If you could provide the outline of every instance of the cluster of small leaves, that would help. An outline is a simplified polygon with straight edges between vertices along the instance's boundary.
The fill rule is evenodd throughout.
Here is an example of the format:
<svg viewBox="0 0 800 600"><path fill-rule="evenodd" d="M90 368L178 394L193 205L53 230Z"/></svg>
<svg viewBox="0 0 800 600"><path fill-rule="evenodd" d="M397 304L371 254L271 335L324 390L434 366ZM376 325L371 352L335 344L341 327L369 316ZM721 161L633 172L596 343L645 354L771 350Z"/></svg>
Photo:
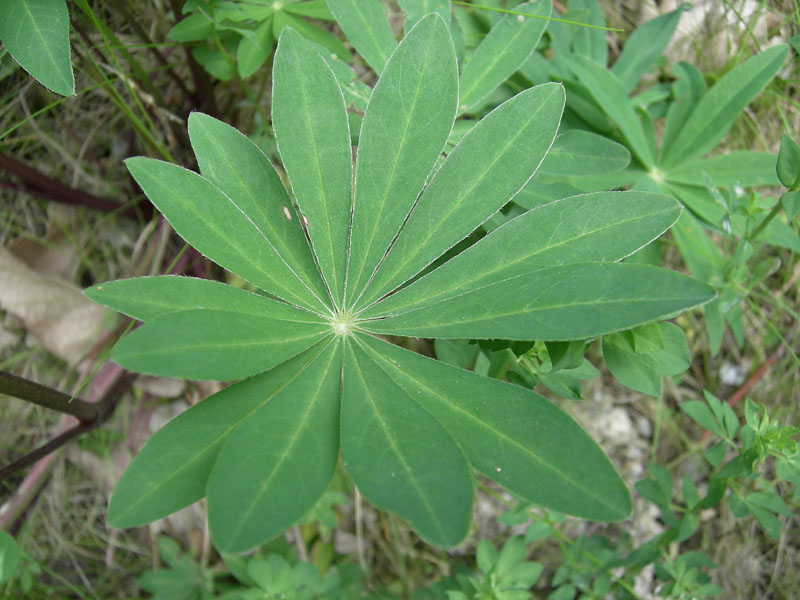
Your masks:
<svg viewBox="0 0 800 600"><path fill-rule="evenodd" d="M341 41L324 29L309 23L306 19L310 18L325 21L334 21L325 0L269 0L258 2L242 2L211 0L188 0L182 7L183 18L169 31L168 38L176 42L192 44L192 55L212 76L224 81L231 79L237 72L242 79L253 75L268 59L283 28L289 26L298 31L308 39L319 44L341 60L348 61L353 57Z"/></svg>

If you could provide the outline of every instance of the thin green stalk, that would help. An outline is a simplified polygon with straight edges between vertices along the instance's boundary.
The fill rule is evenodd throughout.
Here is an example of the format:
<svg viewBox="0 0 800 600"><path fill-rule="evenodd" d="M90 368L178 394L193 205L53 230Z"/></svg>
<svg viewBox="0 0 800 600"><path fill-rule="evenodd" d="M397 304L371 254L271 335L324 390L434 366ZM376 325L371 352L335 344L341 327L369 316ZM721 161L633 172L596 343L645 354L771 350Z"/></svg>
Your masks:
<svg viewBox="0 0 800 600"><path fill-rule="evenodd" d="M526 17L560 23L570 25L615 32L623 32L623 29L613 28L586 23L579 22L555 17L548 17L495 7L474 4L467 2L456 0L451 0L451 4L460 6L485 10L506 14L516 15Z"/></svg>
<svg viewBox="0 0 800 600"><path fill-rule="evenodd" d="M769 223L780 211L782 207L781 203L778 201L773 207L768 215L760 222L755 231L750 234L747 239L750 241L756 241L758 236L765 228Z"/></svg>

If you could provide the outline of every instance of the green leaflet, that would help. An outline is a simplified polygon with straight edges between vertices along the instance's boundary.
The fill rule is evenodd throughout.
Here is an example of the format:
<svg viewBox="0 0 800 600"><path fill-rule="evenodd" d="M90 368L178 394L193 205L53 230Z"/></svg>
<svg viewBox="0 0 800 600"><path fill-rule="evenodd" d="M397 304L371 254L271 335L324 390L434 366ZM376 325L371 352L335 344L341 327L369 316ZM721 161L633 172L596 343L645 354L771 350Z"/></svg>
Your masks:
<svg viewBox="0 0 800 600"><path fill-rule="evenodd" d="M342 93L333 73L316 50L294 30L288 28L282 33L274 61L272 118L277 144L301 214L299 218L305 222L315 255L336 307L343 297L348 225L351 207L351 173L352 165L349 126Z"/></svg>
<svg viewBox="0 0 800 600"><path fill-rule="evenodd" d="M107 517L109 525L120 528L133 527L162 518L196 501L204 495L207 480L220 449L226 438L261 406L280 394L293 382L303 378L309 368L315 368L315 361L322 347L316 347L288 361L272 370L233 385L207 398L175 418L150 438L124 473L111 496Z"/></svg>
<svg viewBox="0 0 800 600"><path fill-rule="evenodd" d="M451 152L424 191L415 209L377 273L360 305L364 305L397 287L465 237L504 205L521 189L535 172L553 142L565 100L562 86L551 83L528 89L503 104L475 125Z"/></svg>
<svg viewBox="0 0 800 600"><path fill-rule="evenodd" d="M361 346L371 351L372 359L389 378L431 415L436 418L455 440L477 470L522 497L545 506L589 519L621 520L631 512L631 501L627 490L603 452L571 418L544 398L523 388L452 367L367 336L357 336Z"/></svg>
<svg viewBox="0 0 800 600"><path fill-rule="evenodd" d="M43 85L53 91L64 96L70 96L75 93L73 72L70 57L69 30L69 17L65 0L0 0L0 40L11 55L28 73Z"/></svg>
<svg viewBox="0 0 800 600"><path fill-rule="evenodd" d="M293 209L284 187L269 160L255 144L232 127L202 113L191 113L188 123L190 138L202 175L222 190L231 200L259 229L272 244L279 258L286 266L322 304L326 292L305 239L300 218Z"/></svg>
<svg viewBox="0 0 800 600"><path fill-rule="evenodd" d="M678 273L644 265L612 263L576 263L528 273L494 282L434 301L422 300L413 308L393 311L386 316L361 324L365 330L375 333L422 337L546 340L558 341L583 339L626 329L647 322L665 318L688 307L700 306L714 298L714 290L709 285Z"/></svg>
<svg viewBox="0 0 800 600"><path fill-rule="evenodd" d="M490 93L524 64L534 50L548 23L546 20L508 14L499 21L482 41L464 67L461 75L459 95L459 111L475 111ZM546 17L550 16L552 7L550 2L523 3L516 7L515 11Z"/></svg>
<svg viewBox="0 0 800 600"><path fill-rule="evenodd" d="M688 5L681 5L675 10L659 16L636 28L625 43L623 51L610 70L618 78L626 93L632 92L638 82L653 63L659 59L666 48L677 26L681 15Z"/></svg>
<svg viewBox="0 0 800 600"><path fill-rule="evenodd" d="M350 42L353 46L375 72L380 75L395 48L396 44L391 28L386 17L386 7L378 0L326 0L328 6Z"/></svg>
<svg viewBox="0 0 800 600"><path fill-rule="evenodd" d="M606 38L606 34L603 30L580 27L570 27L570 33L572 34L574 51L605 67L608 62L608 46ZM602 8L597 0L572 0L569 5L570 16L578 17L577 21L600 26L606 26Z"/></svg>
<svg viewBox="0 0 800 600"><path fill-rule="evenodd" d="M164 314L149 321L146 325L131 332L114 348L113 359L127 369L154 375L202 380L230 380L243 378L272 368L311 346L331 331L329 325L323 322L310 323L237 312L233 310L196 309Z"/></svg>
<svg viewBox="0 0 800 600"><path fill-rule="evenodd" d="M568 130L557 137L551 149L539 169L540 173L567 177L574 176L599 175L624 169L630 162L630 153L624 146L606 137L583 130Z"/></svg>
<svg viewBox="0 0 800 600"><path fill-rule="evenodd" d="M603 110L619 127L623 136L636 156L648 170L655 165L655 157L646 137L642 126L629 100L625 89L622 84L613 73L595 61L579 55L569 56L569 66L588 89L594 99Z"/></svg>
<svg viewBox="0 0 800 600"><path fill-rule="evenodd" d="M321 311L325 309L320 299L316 299L280 258L264 231L218 188L198 174L168 163L143 157L136 157L124 161L129 171L151 201L164 215L176 231L199 251L223 267L236 273L256 286L294 303Z"/></svg>
<svg viewBox="0 0 800 600"><path fill-rule="evenodd" d="M404 34L407 34L416 23L426 15L432 13L438 13L449 27L451 23L451 11L450 0L399 0L399 4L405 15L404 26Z"/></svg>
<svg viewBox="0 0 800 600"><path fill-rule="evenodd" d="M461 542L468 532L472 509L473 483L469 467L462 452L444 428L418 404L415 397L388 378L375 357L357 344L351 342L347 348L343 378L342 439L342 459L345 467L364 496L375 505L395 512L407 520L424 539L439 546L451 547ZM431 464L431 455L436 455L435 465Z"/></svg>
<svg viewBox="0 0 800 600"><path fill-rule="evenodd" d="M365 312L362 316L371 317L404 312L421 304L429 304L536 270L571 262L619 260L641 248L671 226L681 213L678 203L664 195L641 192L600 192L566 198L537 208L510 221L434 271L403 290L389 297ZM544 232L532 237L531 232Z"/></svg>
<svg viewBox="0 0 800 600"><path fill-rule="evenodd" d="M726 74L702 97L681 129L674 142L665 153L662 160L664 167L668 168L702 156L715 147L727 132L734 121L749 103L772 78L784 62L789 48L784 45L778 45L762 52L739 65Z"/></svg>
<svg viewBox="0 0 800 600"><path fill-rule="evenodd" d="M664 173L665 179L672 183L697 186L706 188L707 183L703 174L709 175L712 185L719 187L729 187L733 184L750 187L779 184L775 171L776 156L767 152L746 151L735 151L727 154L714 156L695 160L670 169Z"/></svg>
<svg viewBox="0 0 800 600"><path fill-rule="evenodd" d="M367 106L359 139L347 288L348 305L352 304L351 298L357 299L412 207L428 175L444 147L453 125L458 97L457 64L451 39L447 28L439 15L432 15L420 20L400 44L385 68Z"/></svg>
<svg viewBox="0 0 800 600"><path fill-rule="evenodd" d="M106 282L86 289L84 293L94 301L138 320L146 322L166 314L191 309L234 310L239 313L260 316L268 315L273 319L320 324L326 322L313 314L284 303L211 280L177 276L153 276Z"/></svg>
<svg viewBox="0 0 800 600"><path fill-rule="evenodd" d="M341 353L338 342L330 344L307 366L299 377L290 372L284 376L284 386L267 401L260 404L244 422L229 435L222 446L207 483L209 522L215 545L224 552L240 552L253 547L287 529L310 509L329 485L338 459L341 367Z"/></svg>

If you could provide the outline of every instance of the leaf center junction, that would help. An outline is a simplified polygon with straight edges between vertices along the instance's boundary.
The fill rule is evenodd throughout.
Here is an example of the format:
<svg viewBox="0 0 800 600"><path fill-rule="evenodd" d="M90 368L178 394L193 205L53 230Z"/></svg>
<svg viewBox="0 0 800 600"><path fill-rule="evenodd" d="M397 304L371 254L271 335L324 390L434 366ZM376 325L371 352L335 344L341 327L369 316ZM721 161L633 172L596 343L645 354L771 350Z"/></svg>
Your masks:
<svg viewBox="0 0 800 600"><path fill-rule="evenodd" d="M355 323L355 320L352 314L348 311L339 311L330 320L333 333L336 335L344 336L349 335Z"/></svg>

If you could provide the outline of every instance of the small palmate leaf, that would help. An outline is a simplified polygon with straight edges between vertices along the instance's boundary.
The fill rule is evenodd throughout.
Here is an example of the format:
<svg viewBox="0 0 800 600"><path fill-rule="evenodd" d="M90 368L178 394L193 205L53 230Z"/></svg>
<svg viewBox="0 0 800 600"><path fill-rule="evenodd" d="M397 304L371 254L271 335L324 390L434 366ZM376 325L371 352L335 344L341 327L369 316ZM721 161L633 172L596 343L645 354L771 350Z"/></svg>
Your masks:
<svg viewBox="0 0 800 600"><path fill-rule="evenodd" d="M342 456L345 467L364 496L375 505L395 512L407 520L423 538L436 545L449 547L460 543L468 532L472 506L473 482L468 464L462 452L441 424L418 405L414 397L394 383L378 365L372 351L354 344L348 344L343 379L344 388L342 418ZM435 465L430 459L436 456Z"/></svg>
<svg viewBox="0 0 800 600"><path fill-rule="evenodd" d="M630 495L605 454L571 418L544 398L523 388L450 366L368 336L358 336L359 343L369 351L373 362L411 398L438 420L455 440L477 470L522 497L550 508L585 518L610 521L624 519L631 511Z"/></svg>
<svg viewBox="0 0 800 600"><path fill-rule="evenodd" d="M109 504L107 520L111 526L121 528L138 526L166 516L196 501L204 495L207 480L223 442L232 432L261 406L268 402L294 381L302 379L321 351L321 347L315 347L270 371L235 384L207 398L172 420L148 440L116 485Z"/></svg>
<svg viewBox="0 0 800 600"><path fill-rule="evenodd" d="M292 378L266 402L261 404L224 442L207 484L209 523L215 546L225 552L238 552L246 550L280 533L302 517L314 504L330 483L338 457L339 437L338 421L341 372L341 353L338 343L331 343L305 368L301 377Z"/></svg>
<svg viewBox="0 0 800 600"><path fill-rule="evenodd" d="M309 313L297 310L297 320L289 320L262 315L237 312L235 306L228 310L192 309L158 316L126 336L115 348L113 355L115 361L125 368L154 375L201 380L235 380L255 374L278 365L314 344L330 331L330 326L322 320L313 321Z"/></svg>

